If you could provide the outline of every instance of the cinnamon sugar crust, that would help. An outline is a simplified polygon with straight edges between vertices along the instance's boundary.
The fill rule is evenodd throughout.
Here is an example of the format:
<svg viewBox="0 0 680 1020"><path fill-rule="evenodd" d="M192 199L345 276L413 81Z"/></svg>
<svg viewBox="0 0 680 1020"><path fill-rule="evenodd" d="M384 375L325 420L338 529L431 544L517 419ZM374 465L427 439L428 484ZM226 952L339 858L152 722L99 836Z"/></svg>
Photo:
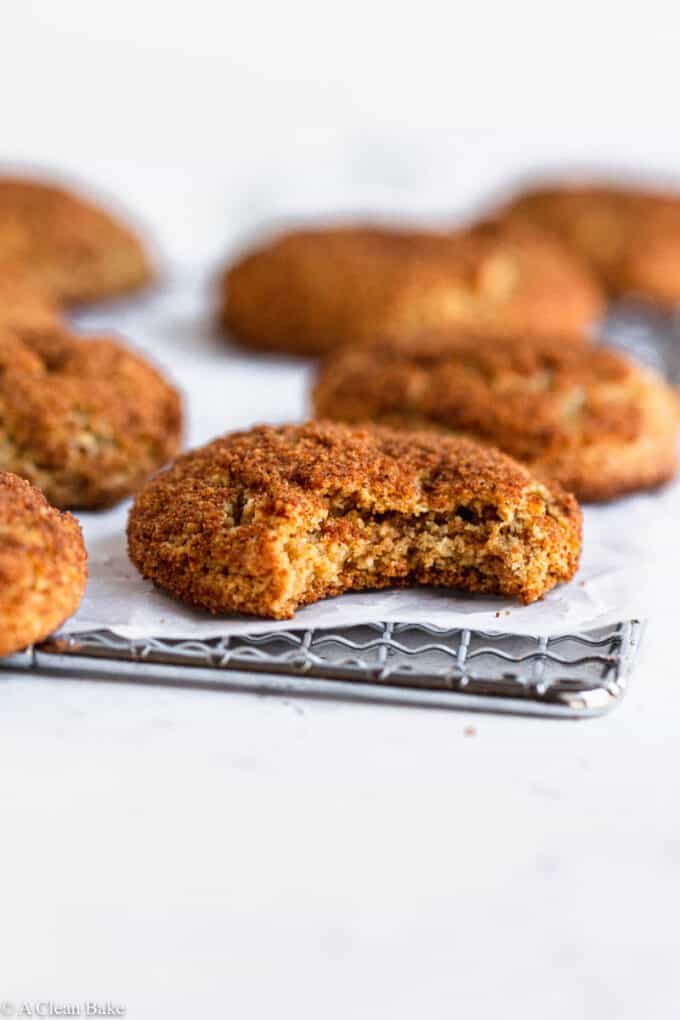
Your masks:
<svg viewBox="0 0 680 1020"><path fill-rule="evenodd" d="M62 328L44 332L0 332L0 467L26 478L42 490L53 504L60 507L91 509L109 506L132 493L148 476L178 452L181 437L182 415L180 395L149 362L113 338L80 336Z"/></svg>
<svg viewBox="0 0 680 1020"><path fill-rule="evenodd" d="M27 275L38 288L66 303L86 302L123 294L146 285L153 279L154 273L149 257L141 241L128 226L99 206L80 195L42 181L0 176L0 277L7 271Z"/></svg>
<svg viewBox="0 0 680 1020"><path fill-rule="evenodd" d="M78 522L69 514L60 512L49 505L42 493L15 475L0 471L0 656L8 655L45 638L76 610L84 592L87 574L87 557Z"/></svg>
<svg viewBox="0 0 680 1020"><path fill-rule="evenodd" d="M143 575L175 597L215 613L237 612L288 620L300 606L350 590L429 584L512 596L527 604L574 574L580 553L581 515L576 501L558 486L537 481L528 470L502 454L466 440L426 433L403 433L374 426L351 428L337 423L311 422L304 425L264 426L225 436L188 454L149 481L136 497L128 522L129 555Z"/></svg>
<svg viewBox="0 0 680 1020"><path fill-rule="evenodd" d="M586 344L572 346L552 337L499 337L492 343L480 343L476 336L424 337L409 349L386 343L344 349L324 360L312 398L316 415L352 423L370 421L415 429L432 428L455 432L496 446L541 474L552 478L584 500L607 500L631 491L656 486L671 478L677 470L678 398L673 388L658 375L608 347Z"/></svg>

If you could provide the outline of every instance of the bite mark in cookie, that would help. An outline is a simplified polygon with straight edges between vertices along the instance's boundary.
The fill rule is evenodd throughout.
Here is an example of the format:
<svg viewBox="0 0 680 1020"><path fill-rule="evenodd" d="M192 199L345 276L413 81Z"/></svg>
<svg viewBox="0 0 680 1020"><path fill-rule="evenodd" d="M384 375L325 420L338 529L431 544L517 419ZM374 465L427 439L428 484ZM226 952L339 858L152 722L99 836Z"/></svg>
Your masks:
<svg viewBox="0 0 680 1020"><path fill-rule="evenodd" d="M239 612L278 619L291 618L298 607L344 591L427 584L506 595L528 604L574 574L580 553L581 515L576 501L556 485L542 483L508 457L468 441L426 433L410 434L379 427L353 428L334 423L313 422L303 425L260 427L223 437L185 456L151 480L136 497L128 522L129 554L143 575L177 598L215 613Z"/></svg>

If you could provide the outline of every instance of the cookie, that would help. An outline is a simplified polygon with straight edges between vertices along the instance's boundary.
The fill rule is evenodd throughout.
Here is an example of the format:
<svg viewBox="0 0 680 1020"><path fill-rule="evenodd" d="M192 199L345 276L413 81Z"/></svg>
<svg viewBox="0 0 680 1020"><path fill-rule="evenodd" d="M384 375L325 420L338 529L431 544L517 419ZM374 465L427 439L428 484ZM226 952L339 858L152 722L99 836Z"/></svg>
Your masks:
<svg viewBox="0 0 680 1020"><path fill-rule="evenodd" d="M63 508L91 509L109 506L132 493L148 475L168 461L179 449L182 422L181 401L177 392L152 365L113 338L81 337L63 328L44 335L0 332L0 467L24 477L41 489L52 503Z"/></svg>
<svg viewBox="0 0 680 1020"><path fill-rule="evenodd" d="M180 600L219 613L239 612L278 619L290 619L298 607L344 591L427 584L512 596L528 604L574 574L580 552L581 514L576 501L558 486L540 483L523 467L502 454L469 441L427 433L402 433L381 427L351 428L340 424L313 422L302 425L262 427L226 436L184 456L141 489L130 512L128 531L129 555L143 575Z"/></svg>
<svg viewBox="0 0 680 1020"><path fill-rule="evenodd" d="M25 273L0 268L0 331L13 331L20 330L26 334L39 336L62 331L63 323L60 307L53 297L36 287Z"/></svg>
<svg viewBox="0 0 680 1020"><path fill-rule="evenodd" d="M12 474L0 471L0 656L9 655L45 638L75 612L83 595L87 574L87 557L79 525L70 514L60 512L49 505L43 494L25 481Z"/></svg>
<svg viewBox="0 0 680 1020"><path fill-rule="evenodd" d="M410 351L387 343L344 349L327 358L320 371L313 396L315 414L351 423L371 421L403 427L441 429L468 436L497 447L588 501L607 500L631 491L653 487L671 478L677 469L678 395L659 375L611 349L593 344L565 344L561 339L520 336L480 344L477 337L459 337L422 339Z"/></svg>
<svg viewBox="0 0 680 1020"><path fill-rule="evenodd" d="M39 287L67 304L91 301L127 293L148 284L155 274L141 240L121 221L87 199L57 186L36 180L0 177L0 276L9 271L26 273Z"/></svg>
<svg viewBox="0 0 680 1020"><path fill-rule="evenodd" d="M680 302L680 196L658 192L601 186L571 186L565 185L526 191L505 209L505 221L517 224L533 224L552 232L590 265L611 295L633 294L663 305L673 305Z"/></svg>
<svg viewBox="0 0 680 1020"><path fill-rule="evenodd" d="M588 270L559 243L535 229L488 224L454 234L431 233L362 226L309 230L290 233L245 255L227 270L220 282L220 323L230 336L251 347L314 356L345 344L381 336L411 337L427 330L456 326L487 330L552 330L580 334L603 310L603 295Z"/></svg>

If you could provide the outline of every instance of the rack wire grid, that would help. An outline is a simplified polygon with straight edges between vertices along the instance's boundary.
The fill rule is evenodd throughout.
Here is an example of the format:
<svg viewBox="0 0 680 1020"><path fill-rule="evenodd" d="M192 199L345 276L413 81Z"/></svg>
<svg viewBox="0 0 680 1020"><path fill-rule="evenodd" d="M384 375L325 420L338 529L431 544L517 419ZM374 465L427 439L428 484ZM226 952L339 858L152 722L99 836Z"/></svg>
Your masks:
<svg viewBox="0 0 680 1020"><path fill-rule="evenodd" d="M623 696L639 642L642 626L636 620L585 633L540 638L402 623L367 624L330 631L322 630L282 631L201 641L149 638L130 640L106 631L93 631L51 640L1 662L0 666L81 679L119 680L345 698L533 714L578 717L598 715L613 707Z"/></svg>
<svg viewBox="0 0 680 1020"><path fill-rule="evenodd" d="M101 630L54 638L0 662L0 669L74 678L127 681L372 700L526 714L580 718L602 714L618 704L626 689L643 631L640 621L626 620L593 631L550 637L530 637L402 623L375 623L335 630L292 630L200 641L148 638L132 640ZM665 314L633 302L613 307L601 331L606 340L665 372L676 383L680 382L680 320L677 314Z"/></svg>

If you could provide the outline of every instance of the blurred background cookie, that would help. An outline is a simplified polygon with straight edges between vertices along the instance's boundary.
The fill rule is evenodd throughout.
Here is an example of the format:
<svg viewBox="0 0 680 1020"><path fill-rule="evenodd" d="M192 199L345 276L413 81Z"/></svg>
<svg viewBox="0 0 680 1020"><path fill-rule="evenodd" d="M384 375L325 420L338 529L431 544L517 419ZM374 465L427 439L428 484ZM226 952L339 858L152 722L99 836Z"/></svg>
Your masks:
<svg viewBox="0 0 680 1020"><path fill-rule="evenodd" d="M57 507L94 508L109 506L133 492L149 474L167 462L179 449L182 424L181 400L177 391L149 362L117 340L106 337L81 337L64 329L42 335L6 332L0 333L0 468L15 472L38 486Z"/></svg>
<svg viewBox="0 0 680 1020"><path fill-rule="evenodd" d="M452 234L361 226L350 226L292 232L249 252L226 270L220 282L220 323L236 340L256 348L310 355L322 353L345 343L380 336L412 337L430 328L458 326L481 329L541 331L552 328L579 334L601 315L604 297L588 269L550 236L529 227L486 224Z"/></svg>
<svg viewBox="0 0 680 1020"><path fill-rule="evenodd" d="M52 296L34 284L25 272L9 269L2 267L0 271L0 332L18 330L27 335L42 336L63 330L63 320L60 306Z"/></svg>
<svg viewBox="0 0 680 1020"><path fill-rule="evenodd" d="M50 183L28 178L0 177L0 275L7 270L24 272L40 287L67 304L93 301L133 291L149 283L155 273L141 239L121 220L87 198Z"/></svg>
<svg viewBox="0 0 680 1020"><path fill-rule="evenodd" d="M8 655L45 638L77 609L85 588L87 573L87 557L79 525L70 514L60 512L49 505L43 494L24 480L0 470L0 656Z"/></svg>
<svg viewBox="0 0 680 1020"><path fill-rule="evenodd" d="M128 532L130 557L144 575L178 598L218 613L241 612L280 619L291 618L298 607L344 591L422 584L433 584L508 595L528 604L574 573L579 558L581 517L576 501L557 486L538 483L526 469L502 454L469 441L429 433L417 434L376 427L356 428L330 423L313 422L303 425L258 428L226 436L188 454L150 481L138 495L130 513Z"/></svg>
<svg viewBox="0 0 680 1020"><path fill-rule="evenodd" d="M665 482L676 473L679 406L676 393L661 377L612 349L590 344L572 345L551 337L498 337L494 343L480 343L478 337L422 338L408 350L384 342L347 348L325 359L312 397L316 415L353 423L371 421L417 429L428 427L464 434L498 447L543 475L550 476L584 500L603 500Z"/></svg>
<svg viewBox="0 0 680 1020"><path fill-rule="evenodd" d="M634 294L658 303L672 305L680 303L680 195L600 185L569 186L558 184L527 191L519 195L505 210L504 217L509 223L537 225L552 232L590 264L610 293L614 295Z"/></svg>

